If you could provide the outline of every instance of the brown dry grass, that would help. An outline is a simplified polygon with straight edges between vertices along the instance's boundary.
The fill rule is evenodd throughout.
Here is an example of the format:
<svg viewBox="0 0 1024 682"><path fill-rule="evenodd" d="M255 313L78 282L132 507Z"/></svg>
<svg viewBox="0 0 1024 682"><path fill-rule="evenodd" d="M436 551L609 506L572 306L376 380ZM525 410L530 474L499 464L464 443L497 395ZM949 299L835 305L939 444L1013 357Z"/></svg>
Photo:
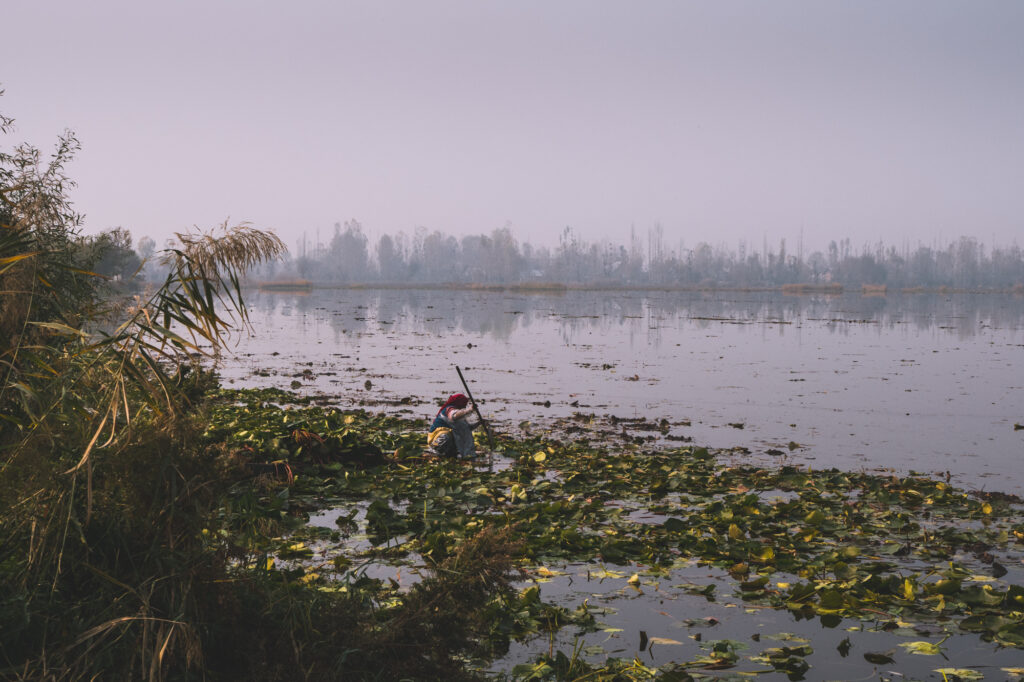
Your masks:
<svg viewBox="0 0 1024 682"><path fill-rule="evenodd" d="M800 283L786 284L781 287L781 291L786 294L801 294L814 293L841 294L843 291L843 285L834 282L832 283Z"/></svg>

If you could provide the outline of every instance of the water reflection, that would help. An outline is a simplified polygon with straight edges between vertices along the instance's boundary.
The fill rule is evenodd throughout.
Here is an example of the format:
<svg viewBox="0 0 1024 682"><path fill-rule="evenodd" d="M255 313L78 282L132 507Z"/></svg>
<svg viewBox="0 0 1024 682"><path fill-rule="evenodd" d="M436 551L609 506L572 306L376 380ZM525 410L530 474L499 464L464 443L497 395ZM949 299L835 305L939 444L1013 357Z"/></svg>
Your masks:
<svg viewBox="0 0 1024 682"><path fill-rule="evenodd" d="M397 328L421 330L436 336L459 331L507 342L517 330L554 320L563 328L566 340L575 337L580 330L613 326L628 328L646 343L657 342L657 334L643 334L644 330L654 330L686 320L705 330L721 323L741 324L772 323L787 325L820 321L831 333L849 334L850 324L873 324L880 330L894 330L907 326L919 331L942 329L965 339L990 329L1019 330L1024 326L1024 299L1010 295L924 294L873 296L782 295L771 292L692 292L570 291L563 294L523 294L499 292L428 290L316 290L311 294L251 293L249 302L254 312L288 317L308 313L343 333L363 333L370 329L385 333Z"/></svg>
<svg viewBox="0 0 1024 682"><path fill-rule="evenodd" d="M1014 423L1024 422L1024 383L1019 380L1024 338L1024 298L1004 295L791 296L765 292L581 291L535 294L471 290L316 290L307 295L251 293L250 300L255 336L242 340L237 355L222 368L225 379L238 385L289 387L294 379L303 390L334 395L341 406L367 398L428 404L458 388L453 363L470 369L492 416L505 423L569 416L575 411L659 418L692 425L673 434L716 447L743 447L745 461L757 461L770 451L782 451L793 461L850 468L890 467L957 474L976 487L1024 489L1024 474L1017 461L1024 450L1024 431L1014 431ZM317 376L312 380L300 376L309 367Z"/></svg>

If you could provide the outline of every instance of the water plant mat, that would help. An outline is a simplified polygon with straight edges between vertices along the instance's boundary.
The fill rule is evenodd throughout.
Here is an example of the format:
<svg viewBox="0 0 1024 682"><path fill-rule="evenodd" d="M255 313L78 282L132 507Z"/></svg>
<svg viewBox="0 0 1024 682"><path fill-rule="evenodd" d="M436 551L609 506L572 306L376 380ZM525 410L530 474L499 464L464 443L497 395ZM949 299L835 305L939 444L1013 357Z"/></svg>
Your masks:
<svg viewBox="0 0 1024 682"><path fill-rule="evenodd" d="M590 435L582 414L571 438L552 433L518 438L500 437L493 452L473 462L439 460L424 453L425 421L365 412L334 410L278 390L221 390L206 438L226 443L242 472L216 533L244 535L252 550L251 570L288 571L311 590L364 591L384 609L400 601L420 570L445 560L468 537L487 527L510 527L522 543L520 564L532 577L515 597L495 601L490 616L492 624L479 658L468 663L494 675L522 679L650 679L695 679L728 671L802 678L812 666L840 655L867 669L926 665L935 679L982 679L980 666L954 667L942 659L957 640L988 646L995 680L1018 674L1024 643L1024 590L1021 566L1024 530L1020 501L1009 495L970 493L928 476L885 476L847 471L726 466L708 448L660 447L634 442L614 445ZM648 623L631 623L632 633L607 624L615 606L599 607L598 581L629 597L644 594L732 607L731 632L739 632L752 614L767 613L781 623L814 622L821 631L842 634L823 655L814 639L773 640L758 629L740 639L708 636L726 617L675 619L679 639L650 635ZM857 632L882 635L869 651ZM629 639L604 648L587 642ZM543 598L549 587L561 604Z"/></svg>

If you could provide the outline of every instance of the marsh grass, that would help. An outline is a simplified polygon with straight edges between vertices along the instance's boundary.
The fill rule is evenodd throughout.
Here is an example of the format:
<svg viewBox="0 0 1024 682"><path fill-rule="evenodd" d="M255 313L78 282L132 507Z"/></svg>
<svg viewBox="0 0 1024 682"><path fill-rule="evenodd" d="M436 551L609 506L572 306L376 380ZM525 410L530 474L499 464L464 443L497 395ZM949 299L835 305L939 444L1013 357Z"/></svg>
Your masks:
<svg viewBox="0 0 1024 682"><path fill-rule="evenodd" d="M472 538L434 567L436 572L399 603L383 608L357 583L340 590L323 590L295 571L269 571L251 540L288 526L288 515L272 520L236 507L232 523L245 532L225 532L225 503L242 476L223 443L205 437L209 416L206 397L217 380L197 359L214 359L235 333L249 325L240 279L249 267L283 254L284 244L271 233L242 224L199 233L181 233L161 257L167 272L165 282L116 310L106 301L77 233L81 222L66 196L73 183L63 171L79 145L69 133L47 162L38 150L24 145L0 154L0 628L0 680L369 679L468 679L461 662L486 624L479 614L491 598L509 589L515 545L501 532L487 532ZM281 496L281 482L271 478L251 487L251 496ZM10 132L12 120L0 115L0 133Z"/></svg>

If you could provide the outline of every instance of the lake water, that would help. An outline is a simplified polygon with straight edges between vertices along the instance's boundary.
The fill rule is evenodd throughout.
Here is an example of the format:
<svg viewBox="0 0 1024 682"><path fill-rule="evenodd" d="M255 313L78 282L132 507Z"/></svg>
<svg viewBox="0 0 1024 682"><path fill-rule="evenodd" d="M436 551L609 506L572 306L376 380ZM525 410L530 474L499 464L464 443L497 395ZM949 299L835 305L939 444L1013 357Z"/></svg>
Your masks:
<svg viewBox="0 0 1024 682"><path fill-rule="evenodd" d="M668 439L728 449L737 463L788 464L948 475L959 486L1024 494L1024 431L1014 428L1024 420L1024 298L1007 295L783 295L778 293L573 291L557 294L470 291L318 289L308 295L249 293L253 336L242 338L220 367L225 384L240 387L293 387L344 408L357 407L431 417L440 399L461 388L454 366L461 365L483 410L501 430L543 429L576 412L614 418L614 430L632 426L617 419L668 420ZM649 438L650 430L626 434Z"/></svg>

